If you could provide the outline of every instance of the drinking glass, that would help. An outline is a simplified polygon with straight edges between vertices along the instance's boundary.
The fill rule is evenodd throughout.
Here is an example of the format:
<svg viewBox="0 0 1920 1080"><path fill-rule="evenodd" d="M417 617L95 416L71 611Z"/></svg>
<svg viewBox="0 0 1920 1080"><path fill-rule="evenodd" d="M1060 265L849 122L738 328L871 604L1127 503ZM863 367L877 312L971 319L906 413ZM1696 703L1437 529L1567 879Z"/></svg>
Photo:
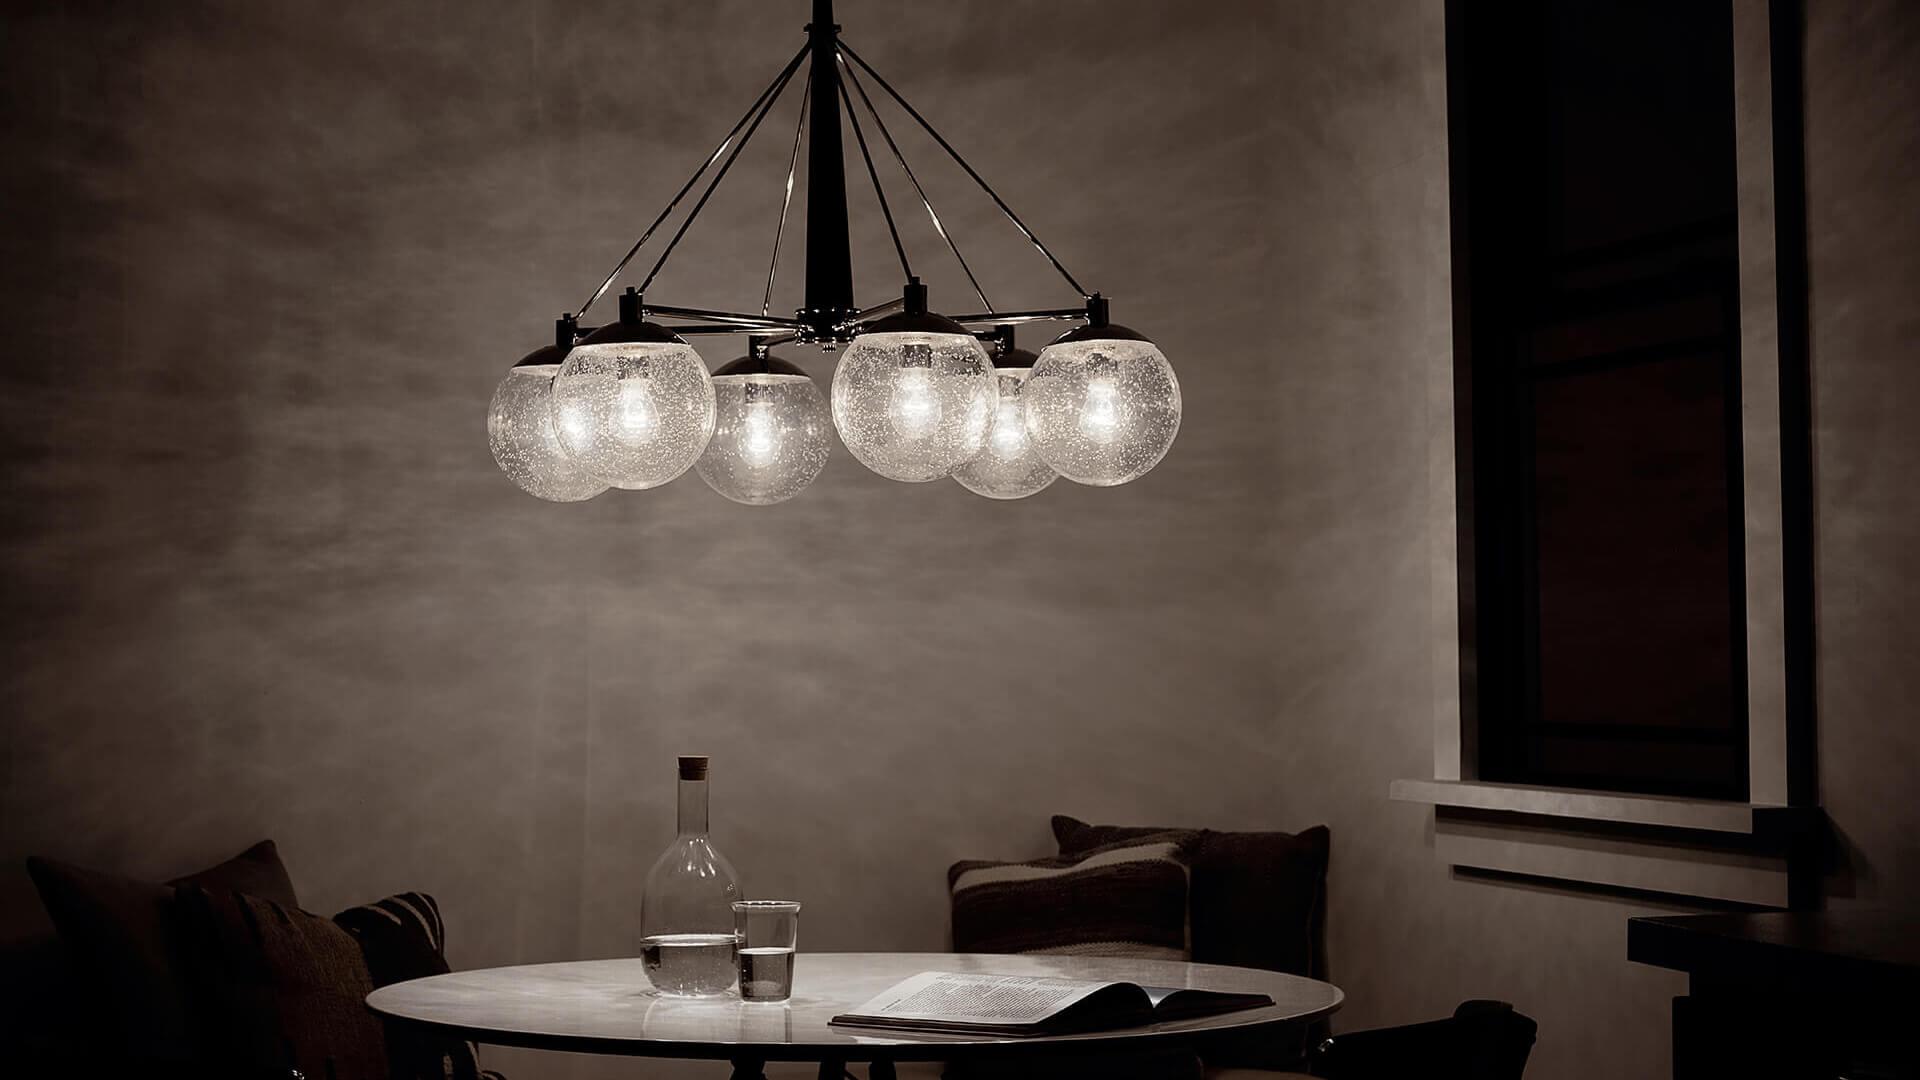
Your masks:
<svg viewBox="0 0 1920 1080"><path fill-rule="evenodd" d="M738 944L739 990L742 1000L752 1002L781 1002L789 999L792 992L794 962L797 949L797 926L801 903L792 901L755 900L733 902L732 907Z"/></svg>

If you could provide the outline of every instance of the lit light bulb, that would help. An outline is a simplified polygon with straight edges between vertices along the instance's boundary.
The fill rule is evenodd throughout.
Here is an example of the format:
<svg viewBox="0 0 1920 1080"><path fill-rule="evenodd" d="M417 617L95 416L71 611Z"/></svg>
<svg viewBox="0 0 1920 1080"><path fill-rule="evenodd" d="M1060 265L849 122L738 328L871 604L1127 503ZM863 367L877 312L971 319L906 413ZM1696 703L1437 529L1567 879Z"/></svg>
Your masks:
<svg viewBox="0 0 1920 1080"><path fill-rule="evenodd" d="M982 452L995 403L995 382L989 357L977 338L965 326L927 310L926 289L912 278L903 293L902 310L864 325L844 351L836 368L831 389L832 419L847 450L868 469L888 478L908 482L929 482L949 475Z"/></svg>
<svg viewBox="0 0 1920 1080"><path fill-rule="evenodd" d="M888 417L895 431L904 438L912 440L923 439L937 429L944 411L933 387L931 348L924 344L908 344L903 350L899 376L889 404Z"/></svg>
<svg viewBox="0 0 1920 1080"><path fill-rule="evenodd" d="M766 468L779 458L781 438L778 422L770 402L756 401L748 406L741 436L741 458L755 468ZM754 388L749 387L749 396Z"/></svg>
<svg viewBox="0 0 1920 1080"><path fill-rule="evenodd" d="M1110 358L1100 353L1094 353L1088 364L1089 372L1104 372L1093 375L1088 379L1085 402L1080 413L1079 430L1096 445L1109 446L1118 438L1123 426L1123 404L1113 373L1118 367Z"/></svg>
<svg viewBox="0 0 1920 1080"><path fill-rule="evenodd" d="M649 386L650 379L643 373L637 377L619 380L619 402L616 413L615 437L630 446L641 445L654 437L659 427L659 413Z"/></svg>
<svg viewBox="0 0 1920 1080"><path fill-rule="evenodd" d="M584 444L591 436L591 409L585 402L569 401L564 403L555 403L552 410L557 435L564 444Z"/></svg>
<svg viewBox="0 0 1920 1080"><path fill-rule="evenodd" d="M721 368L712 378L717 404L717 425L713 436L695 469L712 490L735 502L757 506L785 502L809 485L820 474L832 450L831 429L825 400L811 378L794 365L758 350Z"/></svg>
<svg viewBox="0 0 1920 1080"><path fill-rule="evenodd" d="M1181 422L1182 402L1178 380L1161 350L1141 334L1107 321L1107 302L1097 295L1088 299L1088 325L1069 331L1042 351L1024 388L1030 438L1038 455L1061 475L1081 484L1110 487L1140 478L1162 460L1176 437Z"/></svg>
<svg viewBox="0 0 1920 1080"><path fill-rule="evenodd" d="M1021 393L1034 355L1020 350L1010 350L995 361L1004 366L996 367L997 398L990 414L990 425L983 452L954 471L956 481L973 493L1002 501L1031 496L1051 484L1059 475L1035 453L1027 428L1027 409Z"/></svg>
<svg viewBox="0 0 1920 1080"><path fill-rule="evenodd" d="M989 439L990 452L1001 461L1009 461L1028 451L1029 442L1025 429L1025 412L1019 400L1003 398L996 407L995 416Z"/></svg>
<svg viewBox="0 0 1920 1080"><path fill-rule="evenodd" d="M621 297L620 321L598 328L568 353L553 384L553 419L561 442L577 465L615 487L638 491L667 483L691 467L704 451L717 423L714 390L704 363L685 342L665 327L641 319L639 297L631 291Z"/></svg>
<svg viewBox="0 0 1920 1080"><path fill-rule="evenodd" d="M497 464L516 485L535 497L552 502L576 502L595 497L609 486L579 467L569 456L559 440L552 400L552 382L567 348L557 345L537 350L510 370L493 395L488 414L489 447ZM566 345L571 345L571 322L562 326Z"/></svg>

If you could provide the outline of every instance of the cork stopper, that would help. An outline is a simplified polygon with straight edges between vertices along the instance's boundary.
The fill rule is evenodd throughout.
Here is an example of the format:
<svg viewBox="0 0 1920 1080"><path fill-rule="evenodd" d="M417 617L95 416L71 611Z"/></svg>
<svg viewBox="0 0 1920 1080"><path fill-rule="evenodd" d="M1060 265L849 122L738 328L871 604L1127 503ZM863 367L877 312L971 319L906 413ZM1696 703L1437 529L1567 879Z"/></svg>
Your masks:
<svg viewBox="0 0 1920 1080"><path fill-rule="evenodd" d="M709 759L707 755L682 755L678 759L679 778L684 781L703 781L707 779Z"/></svg>

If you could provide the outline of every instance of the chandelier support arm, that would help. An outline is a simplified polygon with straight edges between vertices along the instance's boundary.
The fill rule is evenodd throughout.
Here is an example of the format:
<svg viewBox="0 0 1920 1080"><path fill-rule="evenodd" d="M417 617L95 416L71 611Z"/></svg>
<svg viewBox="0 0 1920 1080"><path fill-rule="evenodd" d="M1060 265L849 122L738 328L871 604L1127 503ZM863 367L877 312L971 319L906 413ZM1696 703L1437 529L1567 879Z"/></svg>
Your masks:
<svg viewBox="0 0 1920 1080"><path fill-rule="evenodd" d="M763 316L770 311L771 297L775 284L785 225L790 209L794 189L798 158L810 108L812 84L811 80L804 87L790 155L789 168L785 182L783 198L771 252L762 308Z"/></svg>
<svg viewBox="0 0 1920 1080"><path fill-rule="evenodd" d="M841 41L839 49L877 83L967 173L995 203L1012 224L1026 237L1075 291L1084 298L1091 296L1056 257L987 182L931 124L882 76L853 49Z"/></svg>
<svg viewBox="0 0 1920 1080"><path fill-rule="evenodd" d="M917 281L900 237L883 188L877 174L877 170L865 139L861 125L844 81L839 86L841 96L860 151L902 269L903 276L910 281Z"/></svg>
<svg viewBox="0 0 1920 1080"><path fill-rule="evenodd" d="M749 328L798 328L804 325L799 319L709 309L657 304L646 302L643 307L646 314L682 319L689 319L731 323Z"/></svg>
<svg viewBox="0 0 1920 1080"><path fill-rule="evenodd" d="M851 84L889 149L920 199L934 229L946 243L984 307L990 310L993 306L953 238L945 228L926 193L855 72L843 62L845 81ZM849 100L848 107L852 113L852 105Z"/></svg>
<svg viewBox="0 0 1920 1080"><path fill-rule="evenodd" d="M758 111L720 166L696 203L670 240L638 289L643 295L661 271L679 243L757 130L791 79L798 66L797 58L786 70L770 94L766 96Z"/></svg>
<svg viewBox="0 0 1920 1080"><path fill-rule="evenodd" d="M1071 321L1088 319L1088 310L1085 306L1076 308L1048 309L1017 312L986 312L949 316L953 321L963 324L1000 324L1011 325L1047 321Z"/></svg>
<svg viewBox="0 0 1920 1080"><path fill-rule="evenodd" d="M831 340L854 310L849 221L840 112L841 104L835 56L839 27L833 20L832 0L814 0L807 52L811 56L808 132L808 162L804 317L815 337Z"/></svg>
<svg viewBox="0 0 1920 1080"><path fill-rule="evenodd" d="M749 107L712 153L690 177L629 249L598 287L575 312L575 318L583 318L594 303L603 296L642 248L711 166L722 156L742 129L776 90L784 85L809 51L804 47L796 53Z"/></svg>

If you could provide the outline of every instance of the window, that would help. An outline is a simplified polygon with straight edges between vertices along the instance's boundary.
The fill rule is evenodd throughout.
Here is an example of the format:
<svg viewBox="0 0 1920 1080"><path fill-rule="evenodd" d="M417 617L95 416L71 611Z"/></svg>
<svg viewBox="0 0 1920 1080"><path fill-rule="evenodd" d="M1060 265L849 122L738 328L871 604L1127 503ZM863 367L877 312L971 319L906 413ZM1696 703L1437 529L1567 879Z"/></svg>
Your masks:
<svg viewBox="0 0 1920 1080"><path fill-rule="evenodd" d="M1748 691L1733 15L1729 4L1620 4L1611 0L1558 0L1530 5L1450 4L1448 18L1460 509L1463 703L1476 730L1474 772L1484 781L1738 800L1749 798Z"/></svg>

